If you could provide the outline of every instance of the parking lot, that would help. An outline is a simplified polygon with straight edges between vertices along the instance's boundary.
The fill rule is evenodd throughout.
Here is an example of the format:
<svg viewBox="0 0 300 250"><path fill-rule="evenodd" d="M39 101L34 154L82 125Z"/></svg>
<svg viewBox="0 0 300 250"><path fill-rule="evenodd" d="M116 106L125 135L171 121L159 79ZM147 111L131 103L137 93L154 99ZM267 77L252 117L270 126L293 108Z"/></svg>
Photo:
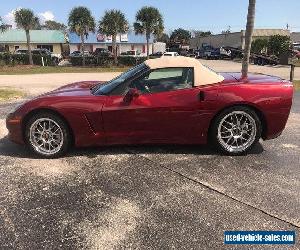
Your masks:
<svg viewBox="0 0 300 250"><path fill-rule="evenodd" d="M66 157L53 160L36 159L24 147L13 144L6 137L5 116L16 103L0 103L0 249L125 249L249 249L250 246L223 246L223 231L228 230L295 230L297 235L296 246L256 246L250 249L300 249L299 237L300 225L300 92L296 92L291 114L282 136L274 140L263 141L246 156L232 157L217 154L206 146L124 146L100 148L74 149ZM37 78L46 83L51 80L44 76L27 76L23 78L19 76L0 76L0 86L5 86L10 82L25 89L31 95L37 94L73 80L82 78L100 80L112 77L112 73L105 75L72 75L59 77L53 73L53 78L58 77L56 82L46 86L38 84ZM260 67L265 74L267 69L276 72L276 67ZM220 70L222 61L218 61L211 67ZM289 71L281 68L283 76ZM211 64L215 61L206 61Z"/></svg>

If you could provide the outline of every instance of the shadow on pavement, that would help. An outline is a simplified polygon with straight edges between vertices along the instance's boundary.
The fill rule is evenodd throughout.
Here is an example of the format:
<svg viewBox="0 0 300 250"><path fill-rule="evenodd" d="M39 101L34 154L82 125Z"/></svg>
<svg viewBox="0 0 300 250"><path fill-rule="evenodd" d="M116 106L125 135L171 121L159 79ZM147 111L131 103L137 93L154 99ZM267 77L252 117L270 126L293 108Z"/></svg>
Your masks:
<svg viewBox="0 0 300 250"><path fill-rule="evenodd" d="M117 146L89 147L87 148L71 148L65 157L87 156L91 158L96 157L102 154L104 155L111 154L125 154L123 153L132 154L181 154L204 155L221 155L221 153L215 151L208 145L137 145L133 146L123 145L119 145ZM31 152L27 147L10 142L7 137L3 137L5 138L0 139L0 155L21 158L32 158L34 159L39 157ZM248 154L261 154L264 150L262 144L258 143Z"/></svg>

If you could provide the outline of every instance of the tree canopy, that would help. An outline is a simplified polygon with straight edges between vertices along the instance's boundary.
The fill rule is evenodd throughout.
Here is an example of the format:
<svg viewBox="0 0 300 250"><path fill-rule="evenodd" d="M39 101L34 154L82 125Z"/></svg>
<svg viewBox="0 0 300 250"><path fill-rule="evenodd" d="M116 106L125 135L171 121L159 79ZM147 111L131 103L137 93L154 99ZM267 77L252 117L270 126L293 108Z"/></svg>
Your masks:
<svg viewBox="0 0 300 250"><path fill-rule="evenodd" d="M106 11L103 17L99 22L99 26L98 30L102 33L108 35L116 35L120 33L124 33L128 31L129 25L127 20L126 19L124 14L119 10L108 10L110 11Z"/></svg>
<svg viewBox="0 0 300 250"><path fill-rule="evenodd" d="M187 30L180 28L176 29L172 32L170 39L173 43L188 44L191 37L191 32Z"/></svg>
<svg viewBox="0 0 300 250"><path fill-rule="evenodd" d="M156 41L159 42L163 42L167 44L168 44L170 39L168 34L164 33L162 33L162 34L156 37Z"/></svg>
<svg viewBox="0 0 300 250"><path fill-rule="evenodd" d="M80 6L72 9L69 15L68 20L68 25L71 32L73 32L78 33L76 34L80 36L83 35L87 36L90 31L94 32L95 30L95 21L89 9L85 7Z"/></svg>
<svg viewBox="0 0 300 250"><path fill-rule="evenodd" d="M157 8L153 7L149 7L145 6L147 7L143 7L137 12L136 17L136 21L134 24L134 29L137 35L138 34L146 34L147 39L149 39L151 34L156 34L154 35L158 36L163 32L164 28L164 24L162 16Z"/></svg>
<svg viewBox="0 0 300 250"><path fill-rule="evenodd" d="M23 8L16 11L15 12L15 21L17 25L17 27L28 31L28 30L37 29L39 26L40 28L39 18L35 16L32 10Z"/></svg>
<svg viewBox="0 0 300 250"><path fill-rule="evenodd" d="M67 27L66 26L65 24L61 23L51 20L47 20L43 26L42 24L42 28L43 28L47 30L60 30L65 31Z"/></svg>
<svg viewBox="0 0 300 250"><path fill-rule="evenodd" d="M136 21L134 24L134 29L136 34L144 34L146 35L147 45L147 58L149 58L149 41L151 34L153 34L157 37L162 33L164 29L164 25L163 18L158 9L154 7L150 7L147 6L143 7L137 12L136 17Z"/></svg>
<svg viewBox="0 0 300 250"><path fill-rule="evenodd" d="M268 47L268 43L269 43L268 39L264 38L259 38L252 41L251 46L251 52L256 53L261 53L262 51L267 49Z"/></svg>
<svg viewBox="0 0 300 250"><path fill-rule="evenodd" d="M106 11L103 17L99 22L99 26L98 28L99 32L100 32L106 35L111 35L112 37L112 41L114 58L114 62L117 63L117 58L116 41L116 37L118 34L127 32L129 27L128 21L126 19L124 14L119 10L108 10L110 11Z"/></svg>
<svg viewBox="0 0 300 250"><path fill-rule="evenodd" d="M7 25L3 23L1 16L0 19L0 32L4 32L7 28Z"/></svg>
<svg viewBox="0 0 300 250"><path fill-rule="evenodd" d="M212 32L210 31L205 31L197 30L193 30L194 36L197 37L206 37L212 35Z"/></svg>
<svg viewBox="0 0 300 250"><path fill-rule="evenodd" d="M286 36L278 35L274 35L269 38L268 48L268 52L271 54L278 56L288 51L290 46L290 37Z"/></svg>

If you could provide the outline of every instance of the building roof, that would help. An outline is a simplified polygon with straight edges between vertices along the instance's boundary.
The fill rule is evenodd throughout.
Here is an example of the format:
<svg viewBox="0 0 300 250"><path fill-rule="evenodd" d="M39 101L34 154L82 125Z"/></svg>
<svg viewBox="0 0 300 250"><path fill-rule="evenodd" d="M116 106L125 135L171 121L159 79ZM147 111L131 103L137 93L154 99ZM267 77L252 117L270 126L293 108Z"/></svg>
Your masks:
<svg viewBox="0 0 300 250"><path fill-rule="evenodd" d="M291 35L291 40L295 43L299 43L300 41L300 32L292 32Z"/></svg>
<svg viewBox="0 0 300 250"><path fill-rule="evenodd" d="M268 37L274 35L290 36L290 31L285 29L254 29L253 34L253 36L258 37ZM245 30L242 30L243 37L245 34Z"/></svg>
<svg viewBox="0 0 300 250"><path fill-rule="evenodd" d="M31 43L44 43L48 44L61 43L65 43L66 41L65 37L64 32L57 30L32 30L31 29L30 34ZM16 29L11 29L1 33L0 31L0 43L26 43L26 34L24 30Z"/></svg>
<svg viewBox="0 0 300 250"><path fill-rule="evenodd" d="M178 57L163 57L155 59L150 59L145 61L145 64L151 69L165 68L172 67L189 67L194 68L194 85L197 86L211 84L220 82L224 80L224 77L220 75L201 64L199 60L192 58L180 56L176 56Z"/></svg>
<svg viewBox="0 0 300 250"><path fill-rule="evenodd" d="M125 43L134 44L145 44L146 42L146 36L141 34L137 35L133 32L129 32L127 35L126 41L123 41L119 39L117 39L117 43L120 44L127 44ZM99 34L91 32L89 32L87 39L85 36L85 44L109 44L113 42L111 41L103 40L105 41L100 41L96 38L100 35ZM69 38L69 43L72 44L80 44L81 42L81 40L79 36L75 33L72 33L72 32L68 34ZM153 36L151 36L149 42L152 43L153 43Z"/></svg>

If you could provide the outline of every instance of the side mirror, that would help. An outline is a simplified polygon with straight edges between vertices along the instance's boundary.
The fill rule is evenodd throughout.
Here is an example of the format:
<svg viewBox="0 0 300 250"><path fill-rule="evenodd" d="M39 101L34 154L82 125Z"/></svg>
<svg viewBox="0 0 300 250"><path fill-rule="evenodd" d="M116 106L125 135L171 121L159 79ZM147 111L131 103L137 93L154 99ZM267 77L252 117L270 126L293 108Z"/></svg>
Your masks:
<svg viewBox="0 0 300 250"><path fill-rule="evenodd" d="M123 100L125 103L129 103L135 98L136 98L140 95L139 91L135 88L130 88L125 95L123 99Z"/></svg>

